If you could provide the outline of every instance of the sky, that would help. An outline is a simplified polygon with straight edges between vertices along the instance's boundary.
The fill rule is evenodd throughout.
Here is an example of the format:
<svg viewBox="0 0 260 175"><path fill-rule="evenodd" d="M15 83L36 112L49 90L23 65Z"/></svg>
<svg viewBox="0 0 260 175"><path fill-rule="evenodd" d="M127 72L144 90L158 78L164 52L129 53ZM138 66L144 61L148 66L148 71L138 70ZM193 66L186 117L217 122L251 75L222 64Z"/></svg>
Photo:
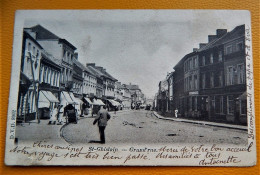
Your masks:
<svg viewBox="0 0 260 175"><path fill-rule="evenodd" d="M85 65L87 63L96 63L96 65L104 67L107 71L121 83L130 84L138 84L140 88L147 98L152 98L158 90L158 85L160 81L166 78L167 72L172 72L174 67L182 57L191 52L194 48L198 48L199 43L207 43L208 39L208 35L214 35L217 29L226 29L230 31L234 28L239 25L250 23L250 15L249 11L227 10L136 10L59 10L53 10L49 11L39 10L20 11L15 15L24 15L24 27L30 27L39 24L52 32L58 36L67 40L76 47L79 55L78 60Z"/></svg>

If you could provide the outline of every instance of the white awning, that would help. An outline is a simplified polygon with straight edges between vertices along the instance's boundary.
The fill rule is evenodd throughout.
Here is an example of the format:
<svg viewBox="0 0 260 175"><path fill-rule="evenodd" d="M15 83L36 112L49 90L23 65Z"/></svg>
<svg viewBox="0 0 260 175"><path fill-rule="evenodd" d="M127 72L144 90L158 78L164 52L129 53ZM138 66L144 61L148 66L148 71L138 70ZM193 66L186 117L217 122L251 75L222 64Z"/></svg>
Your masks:
<svg viewBox="0 0 260 175"><path fill-rule="evenodd" d="M85 97L84 98L91 106L93 104L89 98Z"/></svg>
<svg viewBox="0 0 260 175"><path fill-rule="evenodd" d="M66 106L68 104L73 104L73 101L68 93L64 91L61 92L61 98L60 96L61 102L61 104Z"/></svg>
<svg viewBox="0 0 260 175"><path fill-rule="evenodd" d="M83 101L80 99L75 97L76 101L77 102L79 103L77 104L83 104Z"/></svg>
<svg viewBox="0 0 260 175"><path fill-rule="evenodd" d="M101 106L106 105L99 99L93 99L93 105L97 105Z"/></svg>
<svg viewBox="0 0 260 175"><path fill-rule="evenodd" d="M54 102L58 103L60 101L51 93L53 92L47 91L42 91L42 92L50 102Z"/></svg>
<svg viewBox="0 0 260 175"><path fill-rule="evenodd" d="M117 101L109 99L109 100L113 106L119 106L120 105Z"/></svg>
<svg viewBox="0 0 260 175"><path fill-rule="evenodd" d="M103 100L98 99L97 100L100 106L101 104L101 106L106 105L101 101Z"/></svg>
<svg viewBox="0 0 260 175"><path fill-rule="evenodd" d="M41 90L39 94L38 105L39 108L49 108L50 106L51 101L53 103L57 103L60 101L49 91L45 91Z"/></svg>
<svg viewBox="0 0 260 175"><path fill-rule="evenodd" d="M79 101L77 100L72 92L69 93L69 94L71 98L75 105L76 104L81 104L77 102Z"/></svg>
<svg viewBox="0 0 260 175"><path fill-rule="evenodd" d="M49 101L41 91L40 90L38 101L38 108L49 108L50 106L50 102Z"/></svg>

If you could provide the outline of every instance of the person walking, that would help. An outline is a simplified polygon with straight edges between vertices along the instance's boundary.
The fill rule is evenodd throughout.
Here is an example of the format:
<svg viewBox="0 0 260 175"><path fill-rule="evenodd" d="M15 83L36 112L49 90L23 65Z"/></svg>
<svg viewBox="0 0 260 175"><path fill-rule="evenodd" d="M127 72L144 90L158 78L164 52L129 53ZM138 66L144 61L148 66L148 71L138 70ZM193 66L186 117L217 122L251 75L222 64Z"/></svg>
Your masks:
<svg viewBox="0 0 260 175"><path fill-rule="evenodd" d="M107 121L110 119L110 115L106 109L106 106L101 106L101 108L98 112L97 116L96 116L94 121L93 124L94 126L97 122L98 124L100 137L100 141L103 145L105 142L105 129L107 125Z"/></svg>

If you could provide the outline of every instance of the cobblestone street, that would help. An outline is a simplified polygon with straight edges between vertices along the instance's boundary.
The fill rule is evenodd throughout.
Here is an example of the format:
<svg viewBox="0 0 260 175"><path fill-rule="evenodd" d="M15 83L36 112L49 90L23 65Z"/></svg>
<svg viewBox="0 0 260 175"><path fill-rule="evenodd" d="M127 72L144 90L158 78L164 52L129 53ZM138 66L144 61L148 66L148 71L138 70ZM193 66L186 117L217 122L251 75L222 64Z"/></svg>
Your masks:
<svg viewBox="0 0 260 175"><path fill-rule="evenodd" d="M151 111L139 110L132 111L120 111L115 114L111 113L111 118L109 121L105 131L106 135L106 144L113 143L145 144L168 143L198 143L205 144L209 143L243 145L247 144L247 132L235 129L230 129L218 127L187 123L159 119L154 116ZM69 124L63 127L61 131L61 134L64 139L71 144L80 143L99 142L99 136L98 127L92 124L94 120L93 118L83 118L76 124Z"/></svg>

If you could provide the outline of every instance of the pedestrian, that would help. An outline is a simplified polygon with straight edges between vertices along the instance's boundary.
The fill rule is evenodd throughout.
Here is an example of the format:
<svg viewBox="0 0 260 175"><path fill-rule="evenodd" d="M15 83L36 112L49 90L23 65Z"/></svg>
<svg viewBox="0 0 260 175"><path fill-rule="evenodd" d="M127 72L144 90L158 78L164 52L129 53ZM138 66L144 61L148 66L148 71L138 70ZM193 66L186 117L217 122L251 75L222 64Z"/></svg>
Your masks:
<svg viewBox="0 0 260 175"><path fill-rule="evenodd" d="M55 125L56 123L56 119L58 118L56 118L58 111L56 106L55 105L54 110L53 108L50 112L50 119L48 124L51 124Z"/></svg>
<svg viewBox="0 0 260 175"><path fill-rule="evenodd" d="M106 106L102 106L100 110L99 110L97 115L93 123L94 126L97 122L98 124L100 137L100 141L103 145L105 142L105 129L107 125L107 121L110 119L110 115L106 109Z"/></svg>
<svg viewBox="0 0 260 175"><path fill-rule="evenodd" d="M175 112L175 116L177 119L178 115L178 109L176 107Z"/></svg>
<svg viewBox="0 0 260 175"><path fill-rule="evenodd" d="M64 105L59 105L57 111L58 111L57 114L57 118L58 122L57 125L63 125L63 120L62 115L63 111L61 111L61 110L63 106Z"/></svg>

